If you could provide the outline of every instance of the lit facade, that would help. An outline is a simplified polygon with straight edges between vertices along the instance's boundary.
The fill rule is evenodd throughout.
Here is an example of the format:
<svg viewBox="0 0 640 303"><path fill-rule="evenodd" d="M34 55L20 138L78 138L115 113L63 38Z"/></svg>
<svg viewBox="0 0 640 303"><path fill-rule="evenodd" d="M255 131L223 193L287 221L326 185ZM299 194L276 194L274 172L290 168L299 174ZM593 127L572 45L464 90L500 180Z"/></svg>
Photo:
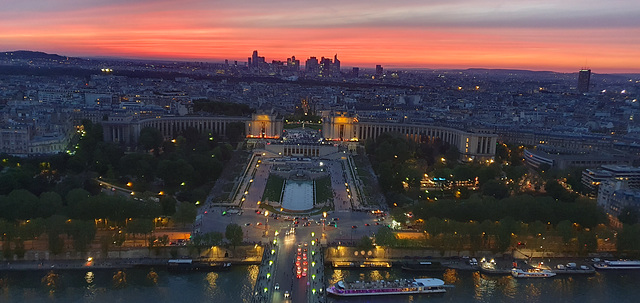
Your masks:
<svg viewBox="0 0 640 303"><path fill-rule="evenodd" d="M355 142L362 141L370 138L375 139L384 132L392 132L405 135L408 139L420 142L428 142L439 138L443 141L457 147L463 160L488 160L494 158L497 140L497 135L486 131L478 131L474 132L438 126L406 123L393 123L358 121L357 116L344 112L333 112L323 117L323 125L322 134L325 140L330 141ZM138 141L140 130L146 127L152 127L158 129L166 139L174 138L187 128L192 127L201 132L209 132L224 136L228 124L235 122L245 123L246 138L271 139L280 139L284 124L282 118L272 114L253 114L252 117L193 116L160 116L142 119L135 119L131 116L111 116L108 121L103 121L104 140L110 142L119 142L129 145L135 145ZM301 152L285 150L281 152L293 155L301 154L312 156L316 154L321 156L322 152Z"/></svg>

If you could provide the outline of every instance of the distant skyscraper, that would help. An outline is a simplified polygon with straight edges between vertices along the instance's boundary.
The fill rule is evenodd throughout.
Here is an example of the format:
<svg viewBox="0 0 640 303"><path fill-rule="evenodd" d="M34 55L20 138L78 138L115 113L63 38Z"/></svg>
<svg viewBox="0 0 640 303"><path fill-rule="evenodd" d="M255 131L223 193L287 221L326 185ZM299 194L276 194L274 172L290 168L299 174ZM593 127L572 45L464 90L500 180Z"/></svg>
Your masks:
<svg viewBox="0 0 640 303"><path fill-rule="evenodd" d="M578 91L581 93L586 93L589 91L591 70L589 69L583 69L579 71L578 78Z"/></svg>
<svg viewBox="0 0 640 303"><path fill-rule="evenodd" d="M320 73L324 76L330 76L333 72L333 64L331 59L329 58L321 57L320 64Z"/></svg>
<svg viewBox="0 0 640 303"><path fill-rule="evenodd" d="M383 67L380 65L376 65L376 76L382 76L383 74Z"/></svg>
<svg viewBox="0 0 640 303"><path fill-rule="evenodd" d="M316 57L310 57L310 58L306 60L305 67L305 71L309 73L314 73L318 71L319 67L319 63Z"/></svg>
<svg viewBox="0 0 640 303"><path fill-rule="evenodd" d="M297 60L294 55L292 57L287 59L287 66L289 70L294 71L299 71L300 65L300 60Z"/></svg>
<svg viewBox="0 0 640 303"><path fill-rule="evenodd" d="M251 61L249 62L249 66L256 66L258 65L258 51L256 50L254 50L252 54Z"/></svg>
<svg viewBox="0 0 640 303"><path fill-rule="evenodd" d="M340 60L338 60L337 55L338 54L335 54L334 59L333 65L334 69L334 72L335 70L336 74L339 74L340 72Z"/></svg>
<svg viewBox="0 0 640 303"><path fill-rule="evenodd" d="M265 57L258 56L258 51L256 50L254 50L251 58L249 58L248 62L249 67L259 68L264 66L266 63Z"/></svg>

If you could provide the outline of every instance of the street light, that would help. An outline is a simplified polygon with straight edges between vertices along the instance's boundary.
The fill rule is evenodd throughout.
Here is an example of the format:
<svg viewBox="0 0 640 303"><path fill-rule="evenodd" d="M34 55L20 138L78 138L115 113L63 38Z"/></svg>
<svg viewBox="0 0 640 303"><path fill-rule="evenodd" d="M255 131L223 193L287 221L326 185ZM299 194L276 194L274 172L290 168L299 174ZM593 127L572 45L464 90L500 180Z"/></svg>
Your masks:
<svg viewBox="0 0 640 303"><path fill-rule="evenodd" d="M325 228L327 213L328 212L323 212L322 228L323 232L323 236L324 236Z"/></svg>

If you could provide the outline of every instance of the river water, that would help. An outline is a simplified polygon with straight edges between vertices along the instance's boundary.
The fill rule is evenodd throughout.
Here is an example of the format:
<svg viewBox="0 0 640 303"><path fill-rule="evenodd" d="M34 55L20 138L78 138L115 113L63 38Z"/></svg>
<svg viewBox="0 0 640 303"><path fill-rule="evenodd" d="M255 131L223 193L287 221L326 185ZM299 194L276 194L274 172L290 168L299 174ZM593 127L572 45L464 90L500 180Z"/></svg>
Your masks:
<svg viewBox="0 0 640 303"><path fill-rule="evenodd" d="M258 272L258 266L236 266L228 272L175 274L158 270L156 283L148 278L149 269L126 269L126 283L118 285L114 283L115 270L75 270L59 271L56 286L50 287L43 284L42 279L47 275L47 271L0 272L0 302L158 302L249 302ZM435 295L408 295L377 297L337 298L329 297L328 302L500 302L640 302L640 271L599 272L590 276L558 276L548 279L515 279L509 276L489 276L474 272L448 270L443 273L428 276L405 272L398 268L379 270L344 270L327 268L325 276L328 283L334 283L343 279L349 281L393 280L403 278L435 277L443 279L446 283L455 286L448 289L447 294Z"/></svg>

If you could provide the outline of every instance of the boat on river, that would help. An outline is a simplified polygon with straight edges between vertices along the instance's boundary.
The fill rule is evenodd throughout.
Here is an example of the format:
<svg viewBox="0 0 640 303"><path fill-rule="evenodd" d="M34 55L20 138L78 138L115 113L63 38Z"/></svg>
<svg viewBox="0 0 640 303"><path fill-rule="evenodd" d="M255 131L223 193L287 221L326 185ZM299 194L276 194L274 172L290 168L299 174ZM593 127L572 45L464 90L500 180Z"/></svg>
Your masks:
<svg viewBox="0 0 640 303"><path fill-rule="evenodd" d="M191 259L172 259L167 262L167 270L172 271L178 272L187 271L198 271L207 272L216 271L229 270L231 266L231 263L225 262L213 262L195 261Z"/></svg>
<svg viewBox="0 0 640 303"><path fill-rule="evenodd" d="M511 271L511 275L516 278L547 278L552 277L556 275L556 273L546 269L535 268L527 269L529 270L524 270L520 268L513 268Z"/></svg>
<svg viewBox="0 0 640 303"><path fill-rule="evenodd" d="M406 271L428 272L431 271L444 271L448 268L444 266L439 262L425 261L424 262L410 263L404 263L401 268Z"/></svg>
<svg viewBox="0 0 640 303"><path fill-rule="evenodd" d="M624 270L633 269L640 269L640 261L636 260L619 260L615 261L603 260L605 261L595 263L593 266L597 269L600 270L619 270L626 269Z"/></svg>
<svg viewBox="0 0 640 303"><path fill-rule="evenodd" d="M446 293L444 281L436 278L422 278L420 279L404 279L392 281L386 281L382 280L378 281L366 282L359 281L351 282L340 281L325 290L329 293L336 296L363 296L386 295L411 294L423 294Z"/></svg>

